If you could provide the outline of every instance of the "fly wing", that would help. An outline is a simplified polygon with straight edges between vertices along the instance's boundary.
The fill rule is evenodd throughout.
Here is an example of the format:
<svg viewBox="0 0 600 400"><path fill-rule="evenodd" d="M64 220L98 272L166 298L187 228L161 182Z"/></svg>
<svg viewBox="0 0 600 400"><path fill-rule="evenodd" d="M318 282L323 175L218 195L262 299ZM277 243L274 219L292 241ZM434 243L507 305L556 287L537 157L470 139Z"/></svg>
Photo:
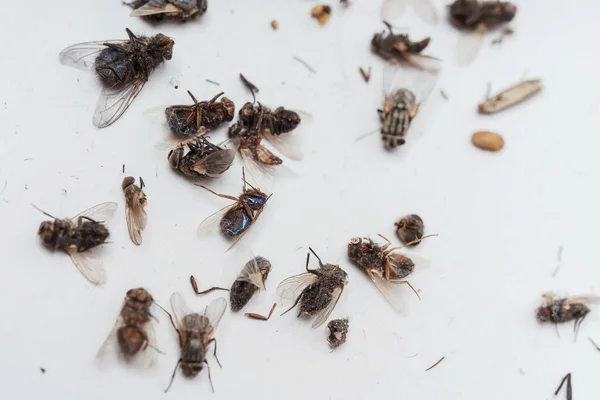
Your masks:
<svg viewBox="0 0 600 400"><path fill-rule="evenodd" d="M96 356L97 359L102 361L107 358L118 354L119 350L118 342L117 333L120 328L124 326L124 321L121 315L119 315L111 331L100 348Z"/></svg>
<svg viewBox="0 0 600 400"><path fill-rule="evenodd" d="M114 214L118 208L118 204L114 202L106 202L97 205L86 210L80 213L71 219L71 223L77 223L77 220L81 217L85 217L97 222L105 222L109 220Z"/></svg>
<svg viewBox="0 0 600 400"><path fill-rule="evenodd" d="M279 284L277 288L277 293L282 299L286 300L295 301L305 288L316 281L319 277L315 274L311 273L305 273L293 276L286 279Z"/></svg>
<svg viewBox="0 0 600 400"><path fill-rule="evenodd" d="M415 68L402 68L396 65L386 65L383 72L384 95L390 95L400 89L409 89L415 96L417 104L424 102L435 86L438 76L436 72L422 70Z"/></svg>
<svg viewBox="0 0 600 400"><path fill-rule="evenodd" d="M236 150L232 149L224 149L212 153L206 157L194 164L193 169L202 174L212 177L217 177L229 169L235 157Z"/></svg>
<svg viewBox="0 0 600 400"><path fill-rule="evenodd" d="M136 192L131 200L126 202L126 219L130 238L134 244L139 245L142 243L141 231L145 228L147 221L147 215L144 207L145 203L141 202L141 196L144 196L142 191Z"/></svg>
<svg viewBox="0 0 600 400"><path fill-rule="evenodd" d="M234 203L225 207L214 213L205 218L199 225L197 229L197 233L200 237L220 232L220 223L225 214L234 206L238 203Z"/></svg>
<svg viewBox="0 0 600 400"><path fill-rule="evenodd" d="M283 133L279 135L274 135L270 133L266 132L262 134L271 144L278 151L287 158L298 161L302 160L303 156L297 134L293 132Z"/></svg>
<svg viewBox="0 0 600 400"><path fill-rule="evenodd" d="M428 72L433 73L438 72L441 67L441 60L437 58L431 56L419 54L411 54L405 53L404 57L406 58L408 64L416 67Z"/></svg>
<svg viewBox="0 0 600 400"><path fill-rule="evenodd" d="M255 181L257 185L264 189L271 188L273 177L273 166L259 162L254 156L251 150L247 149L239 149L246 173Z"/></svg>
<svg viewBox="0 0 600 400"><path fill-rule="evenodd" d="M216 329L221 319L222 318L227 307L227 302L224 297L220 297L215 299L206 307L204 315L208 318L213 331Z"/></svg>
<svg viewBox="0 0 600 400"><path fill-rule="evenodd" d="M102 261L93 255L93 248L79 253L75 247L71 247L66 250L77 268L87 280L96 285L100 285L104 284L106 280L105 273Z"/></svg>
<svg viewBox="0 0 600 400"><path fill-rule="evenodd" d="M377 288L380 292L385 298L392 307L397 311L401 311L402 301L401 295L402 293L400 285L391 283L385 280L385 278L376 270L371 269L367 271L369 276Z"/></svg>
<svg viewBox="0 0 600 400"><path fill-rule="evenodd" d="M402 16L402 15L406 9L407 4L409 0L384 0L381 10L381 18L384 20L393 20L397 19Z"/></svg>
<svg viewBox="0 0 600 400"><path fill-rule="evenodd" d="M568 298L566 303L570 305L575 304L585 304L596 303L600 302L600 298L599 296L591 295L580 295L582 296L577 296Z"/></svg>
<svg viewBox="0 0 600 400"><path fill-rule="evenodd" d="M171 304L173 312L174 321L180 331L183 330L185 332L186 328L183 323L184 317L192 314L196 314L196 312L190 309L185 301L183 297L180 292L176 292L171 295Z"/></svg>
<svg viewBox="0 0 600 400"><path fill-rule="evenodd" d="M437 24L438 18L436 8L432 1L433 0L412 0L413 8L415 12L424 22L428 24L433 25Z"/></svg>
<svg viewBox="0 0 600 400"><path fill-rule="evenodd" d="M480 32L462 32L459 37L457 45L457 61L459 65L465 67L472 63L477 56L483 44L484 34Z"/></svg>
<svg viewBox="0 0 600 400"><path fill-rule="evenodd" d="M260 290L264 290L265 288L263 278L257 260L257 256L246 263L244 267L238 276L237 280L241 280L252 284Z"/></svg>
<svg viewBox="0 0 600 400"><path fill-rule="evenodd" d="M145 16L166 13L175 13L179 14L183 12L183 11L165 0L150 0L149 2L138 8L133 10L130 14L130 16Z"/></svg>
<svg viewBox="0 0 600 400"><path fill-rule="evenodd" d="M147 341L146 345L136 353L133 357L125 358L120 349L118 341L118 332L120 328L126 326L123 319L120 314L113 328L96 355L97 361L103 363L115 358L136 366L143 367L148 367L154 364L158 350L156 346L156 341L152 325L149 321L141 326L141 330Z"/></svg>
<svg viewBox="0 0 600 400"><path fill-rule="evenodd" d="M331 300L323 310L318 313L316 318L312 326L313 328L317 328L327 321L329 316L335 307L343 291L344 287L345 286L341 286L334 289Z"/></svg>
<svg viewBox="0 0 600 400"><path fill-rule="evenodd" d="M91 69L95 64L96 58L100 52L106 48L105 44L108 43L117 45L121 45L125 42L122 40L108 40L106 41L94 41L79 43L66 48L59 53L59 61L64 64L82 69Z"/></svg>
<svg viewBox="0 0 600 400"><path fill-rule="evenodd" d="M114 88L104 88L97 102L93 119L93 124L99 128L104 128L109 126L118 120L121 116L128 108L144 86L145 80L140 78L128 84Z"/></svg>

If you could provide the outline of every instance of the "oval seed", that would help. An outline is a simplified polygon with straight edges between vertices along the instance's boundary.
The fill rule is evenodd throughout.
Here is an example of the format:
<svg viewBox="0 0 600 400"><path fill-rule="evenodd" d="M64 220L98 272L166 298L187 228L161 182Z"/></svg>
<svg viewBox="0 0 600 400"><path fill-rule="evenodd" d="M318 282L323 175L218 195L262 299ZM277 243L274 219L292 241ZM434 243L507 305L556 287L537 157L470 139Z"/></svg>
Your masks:
<svg viewBox="0 0 600 400"><path fill-rule="evenodd" d="M484 150L491 151L498 151L504 147L504 141L501 135L493 132L485 131L475 132L472 136L472 143L477 147Z"/></svg>

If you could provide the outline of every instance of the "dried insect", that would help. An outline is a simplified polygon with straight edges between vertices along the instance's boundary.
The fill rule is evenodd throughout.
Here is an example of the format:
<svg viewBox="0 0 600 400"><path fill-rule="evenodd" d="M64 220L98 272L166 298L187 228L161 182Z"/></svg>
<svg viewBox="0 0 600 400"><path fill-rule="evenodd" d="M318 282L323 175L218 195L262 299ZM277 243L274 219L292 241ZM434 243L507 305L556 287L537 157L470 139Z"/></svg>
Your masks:
<svg viewBox="0 0 600 400"><path fill-rule="evenodd" d="M384 102L383 109L379 109L378 112L382 123L381 134L384 145L387 149L392 149L405 144L405 137L419 111L421 105L429 95L434 86L437 79L437 75L429 72L413 69L402 71L398 68L394 67L388 67L384 72Z"/></svg>
<svg viewBox="0 0 600 400"><path fill-rule="evenodd" d="M375 34L371 41L371 51L389 62L404 63L424 70L435 71L439 69L439 59L433 57L420 54L428 45L430 41L430 36L424 39L416 42L410 41L408 34L394 34L391 25L384 21L389 32L383 32Z"/></svg>
<svg viewBox="0 0 600 400"><path fill-rule="evenodd" d="M355 263L357 267L366 273L393 308L400 311L402 304L397 289L399 284L405 284L409 286L420 300L419 295L412 285L404 278L411 274L415 268L415 262L416 256L411 255L411 258L397 251L403 248L414 244L414 242L407 243L403 246L389 248L391 242L381 235L378 235L388 242L384 245L380 245L368 238L362 238L356 237L350 240L348 244L348 258ZM434 235L429 235L421 238L419 241L423 239Z"/></svg>
<svg viewBox="0 0 600 400"><path fill-rule="evenodd" d="M411 246L415 246L420 243L419 239L423 238L424 230L424 224L422 220L419 216L415 214L411 214L404 217L398 222L394 225L398 228L397 229L396 233L402 243L412 243Z"/></svg>
<svg viewBox="0 0 600 400"><path fill-rule="evenodd" d="M187 377L193 377L200 373L205 363L207 365L209 380L214 393L214 389L210 373L210 368L206 356L207 349L210 344L214 342L214 357L221 368L221 364L217 356L217 344L216 339L212 337L226 309L227 305L226 300L221 297L214 300L206 307L203 314L198 313L193 311L187 306L183 297L180 293L173 293L171 297L171 301L174 317L170 315L171 322L178 334L181 351L181 356L176 365L170 382L165 392L169 390L175 376L178 366L181 366L182 373Z"/></svg>
<svg viewBox="0 0 600 400"><path fill-rule="evenodd" d="M148 347L156 351L156 343L151 322L152 315L150 309L154 302L153 298L144 288L137 288L127 291L122 309L113 328L98 353L97 357L101 358L106 356L109 353L116 353L126 361L148 366L154 362L156 352L147 350Z"/></svg>
<svg viewBox="0 0 600 400"><path fill-rule="evenodd" d="M93 257L89 250L107 242L106 241L110 233L103 223L113 215L117 208L117 203L108 202L100 204L80 213L73 218L59 219L41 210L40 211L55 220L42 222L39 228L38 233L44 245L50 249L65 251L71 258L75 265L85 278L96 285L103 284L105 280L104 268L99 260Z"/></svg>
<svg viewBox="0 0 600 400"><path fill-rule="evenodd" d="M309 248L310 252L319 260L319 269L309 269L310 253L307 254L306 269L306 273L296 275L286 279L280 283L277 289L278 294L284 299L295 301L293 306L280 315L284 315L299 304L299 310L298 317L308 318L317 317L311 327L317 328L327 321L327 319L335 307L348 281L347 273L337 265L323 263L313 250Z"/></svg>
<svg viewBox="0 0 600 400"><path fill-rule="evenodd" d="M433 0L384 0L381 11L381 16L383 20L395 20L402 16L409 3L411 4L415 12L422 21L432 25L436 24L438 19L436 8L432 1Z"/></svg>
<svg viewBox="0 0 600 400"><path fill-rule="evenodd" d="M186 176L194 178L205 177L217 177L229 169L235 157L236 150L222 147L210 143L206 137L202 136L198 136L179 144L176 148L171 150L168 155L168 161L172 168L179 171ZM186 144L188 148L188 153L184 152Z"/></svg>
<svg viewBox="0 0 600 400"><path fill-rule="evenodd" d="M122 183L122 188L124 192L126 201L126 219L130 238L134 244L139 245L142 243L141 231L146 228L147 216L145 209L147 202L146 196L143 191L144 183L140 176L140 186L135 185L135 178L130 176L125 178Z"/></svg>
<svg viewBox="0 0 600 400"><path fill-rule="evenodd" d="M518 8L511 2L467 0L455 0L449 7L449 12L450 22L459 29L471 32L471 35L464 35L458 45L459 61L465 65L471 62L476 56L483 42L483 34L498 27L504 23L510 22L515 16Z"/></svg>
<svg viewBox="0 0 600 400"><path fill-rule="evenodd" d="M271 195L268 196L259 189L254 187L247 182L243 170L243 193L237 197L217 193L203 185L197 184L199 186L217 196L227 199L233 200L235 203L222 209L203 220L198 228L198 232L201 233L213 227L217 222L222 234L235 240L228 249L229 251L244 235L258 218L262 212L267 202ZM248 190L247 186L251 187Z"/></svg>
<svg viewBox="0 0 600 400"><path fill-rule="evenodd" d="M567 400L572 400L572 388L571 377L571 373L568 373L562 380L559 386L556 390L554 394L556 397L565 383L566 382L567 383L566 388L566 396Z"/></svg>
<svg viewBox="0 0 600 400"><path fill-rule="evenodd" d="M478 105L478 111L482 114L492 114L503 110L509 107L519 103L527 99L537 93L541 90L541 80L537 79L533 80L529 80L523 81L505 90L490 98L489 97L483 102Z"/></svg>
<svg viewBox="0 0 600 400"><path fill-rule="evenodd" d="M319 23L320 25L324 25L329 19L331 15L331 7L327 5L316 5L311 11L311 16L316 19Z"/></svg>
<svg viewBox="0 0 600 400"><path fill-rule="evenodd" d="M59 58L62 63L68 65L86 69L93 68L104 87L98 100L93 119L94 125L100 128L104 128L117 121L130 105L139 93L152 72L163 62L171 59L174 41L170 38L160 33L152 37L136 36L127 28L126 30L130 40L122 41L116 40L79 43L66 48L60 53Z"/></svg>
<svg viewBox="0 0 600 400"><path fill-rule="evenodd" d="M171 106L165 109L165 114L169 127L173 133L185 137L193 136L199 133L200 128L204 127L210 130L215 129L223 123L231 121L234 117L235 107L234 103L226 97L223 97L219 103L217 99L225 93L223 92L218 94L208 101L198 102L191 92L187 92L194 102L192 106L184 105L177 105Z"/></svg>
<svg viewBox="0 0 600 400"><path fill-rule="evenodd" d="M586 304L593 302L598 302L600 298L588 296L581 296L570 298L561 298L555 297L546 293L541 295L544 300L544 304L537 309L536 314L538 321L543 322L551 322L555 324L574 321L574 332L576 337L580 326L587 315L591 310Z"/></svg>
<svg viewBox="0 0 600 400"><path fill-rule="evenodd" d="M130 6L134 9L129 16L139 16L155 22L161 21L166 18L176 18L182 21L186 21L197 16L201 16L207 11L208 0L136 0L123 3Z"/></svg>
<svg viewBox="0 0 600 400"><path fill-rule="evenodd" d="M338 319L330 321L327 326L330 332L327 340L331 348L336 348L345 343L348 331L349 325L349 321L348 317L343 319Z"/></svg>

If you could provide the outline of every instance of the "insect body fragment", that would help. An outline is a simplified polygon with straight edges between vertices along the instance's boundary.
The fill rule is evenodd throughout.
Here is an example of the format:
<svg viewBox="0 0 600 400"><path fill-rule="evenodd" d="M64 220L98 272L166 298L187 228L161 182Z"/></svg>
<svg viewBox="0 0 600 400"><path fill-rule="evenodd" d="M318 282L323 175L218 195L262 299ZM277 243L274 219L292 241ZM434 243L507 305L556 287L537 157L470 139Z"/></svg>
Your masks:
<svg viewBox="0 0 600 400"><path fill-rule="evenodd" d="M129 16L137 16L147 18L148 20L157 22L167 18L177 18L182 21L186 21L197 16L201 16L207 11L208 0L136 0L124 3L134 8Z"/></svg>
<svg viewBox="0 0 600 400"><path fill-rule="evenodd" d="M311 327L317 328L327 321L327 319L335 307L348 281L347 273L338 266L331 264L324 264L311 248L310 250L319 261L320 268L316 269L309 269L310 253L307 254L306 273L296 275L286 279L280 283L277 289L278 294L284 299L295 301L293 306L282 314L282 315L299 305L299 310L298 317L308 318L317 317Z"/></svg>
<svg viewBox="0 0 600 400"><path fill-rule="evenodd" d="M348 317L343 319L338 319L330 321L327 326L330 332L330 333L327 339L329 344L331 348L336 348L345 343L348 331L349 325L349 321Z"/></svg>
<svg viewBox="0 0 600 400"><path fill-rule="evenodd" d="M184 137L188 137L198 134L201 127L211 130L216 128L224 122L228 122L233 119L235 110L235 105L229 98L223 97L219 103L217 99L225 93L221 92L208 101L198 102L191 92L187 92L194 102L192 106L184 105L177 105L171 106L165 109L165 116L170 129L175 134Z"/></svg>
<svg viewBox="0 0 600 400"><path fill-rule="evenodd" d="M576 335L584 319L591 310L586 304L593 302L598 302L600 298L594 297L586 297L582 296L570 298L562 298L554 297L549 294L542 294L545 304L538 308L536 314L538 321L543 322L551 322L556 324L574 321L574 331Z"/></svg>
<svg viewBox="0 0 600 400"><path fill-rule="evenodd" d="M60 52L59 59L64 64L86 69L93 68L104 87L97 103L93 119L94 125L100 128L104 128L117 121L130 105L139 93L152 72L163 62L171 59L174 41L170 38L160 33L152 37L135 36L130 30L126 29L129 39L124 41L107 41L87 42L73 45Z"/></svg>
<svg viewBox="0 0 600 400"><path fill-rule="evenodd" d="M126 221L130 238L134 244L139 245L142 243L141 231L146 228L147 216L145 209L147 202L146 196L143 191L144 185L143 181L140 177L140 186L135 185L135 178L130 176L125 178L124 179L122 185L126 201Z"/></svg>
<svg viewBox="0 0 600 400"><path fill-rule="evenodd" d="M423 220L419 216L415 214L411 214L404 217L398 222L395 224L397 228L396 232L398 236L402 243L412 243L411 246L415 246L419 244L420 240L423 236L424 232L424 227Z"/></svg>
<svg viewBox="0 0 600 400"><path fill-rule="evenodd" d="M214 355L220 367L221 365L216 355L217 347L216 339L212 337L226 309L227 305L226 300L222 297L214 300L207 306L203 313L198 313L193 311L187 306L183 297L180 293L174 293L171 297L171 303L174 315L171 319L174 327L178 334L181 351L181 356L177 363L170 382L165 392L170 388L178 366L181 366L182 373L187 377L193 377L200 373L205 363L207 365L209 378L212 387L209 364L206 358L207 347L214 342Z"/></svg>
<svg viewBox="0 0 600 400"><path fill-rule="evenodd" d="M179 144L176 148L171 150L168 155L168 160L172 168L189 177L195 178L204 177L217 177L229 169L235 157L235 150L221 147L210 143L206 137L198 136ZM184 152L186 144L188 148L188 153Z"/></svg>
<svg viewBox="0 0 600 400"><path fill-rule="evenodd" d="M490 98L488 98L483 102L478 105L478 111L482 114L492 114L501 111L525 100L537 93L541 90L541 80L537 79L533 80L529 80L523 81L505 90Z"/></svg>
<svg viewBox="0 0 600 400"><path fill-rule="evenodd" d="M156 345L151 320L152 315L150 309L154 301L152 296L143 288L132 289L127 292L123 306L113 329L98 353L98 357L104 357L110 351L117 351L118 355L128 362L133 362L147 366L151 365L154 361L156 350Z"/></svg>
<svg viewBox="0 0 600 400"><path fill-rule="evenodd" d="M92 257L89 251L98 246L105 243L109 235L108 229L104 226L104 222L108 220L113 215L117 208L117 203L108 202L100 204L85 211L70 219L59 219L45 213L55 220L42 222L38 230L38 234L45 246L53 250L62 250L69 254L73 262L86 279L97 285L104 283L105 279L104 268L98 260Z"/></svg>
<svg viewBox="0 0 600 400"><path fill-rule="evenodd" d="M250 300L257 290L265 290L265 282L271 269L271 264L268 260L261 256L258 256L247 262L237 278L234 282L230 290L230 306L232 311L236 312L242 309Z"/></svg>

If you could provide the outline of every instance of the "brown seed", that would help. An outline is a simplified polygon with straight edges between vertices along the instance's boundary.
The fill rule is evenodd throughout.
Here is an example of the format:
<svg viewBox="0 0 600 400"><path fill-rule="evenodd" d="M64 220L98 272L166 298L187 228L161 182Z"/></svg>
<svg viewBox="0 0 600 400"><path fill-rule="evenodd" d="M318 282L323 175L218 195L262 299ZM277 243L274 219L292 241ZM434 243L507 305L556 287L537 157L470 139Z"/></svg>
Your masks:
<svg viewBox="0 0 600 400"><path fill-rule="evenodd" d="M475 132L472 136L472 143L477 147L484 150L493 151L498 151L504 147L504 141L501 135L493 132L485 131Z"/></svg>
<svg viewBox="0 0 600 400"><path fill-rule="evenodd" d="M317 19L320 25L324 25L328 20L331 14L331 7L326 5L318 5L313 8L311 12L311 16L316 19Z"/></svg>
<svg viewBox="0 0 600 400"><path fill-rule="evenodd" d="M278 28L278 22L276 20L272 20L271 23L271 27L274 29L272 30L277 30Z"/></svg>

